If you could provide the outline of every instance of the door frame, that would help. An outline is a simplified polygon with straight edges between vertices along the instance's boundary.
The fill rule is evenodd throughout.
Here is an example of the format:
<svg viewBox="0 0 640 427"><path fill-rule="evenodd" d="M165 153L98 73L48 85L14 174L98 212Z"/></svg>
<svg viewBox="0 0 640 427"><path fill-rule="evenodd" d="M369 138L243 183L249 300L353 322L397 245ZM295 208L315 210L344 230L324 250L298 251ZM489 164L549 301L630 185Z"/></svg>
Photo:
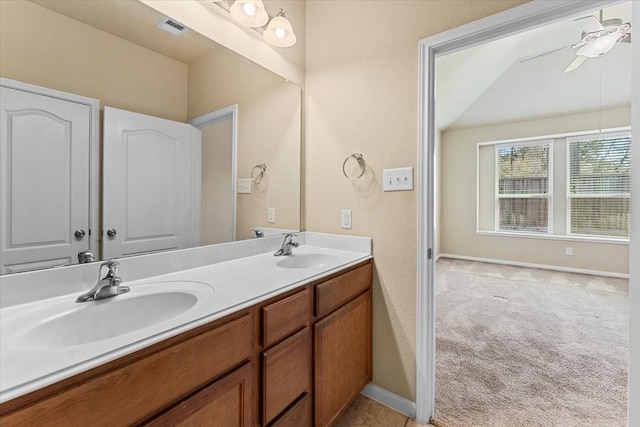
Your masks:
<svg viewBox="0 0 640 427"><path fill-rule="evenodd" d="M100 239L99 218L99 191L100 179L99 128L100 100L75 94L14 80L8 78L0 77L0 86L22 91L34 94L76 103L87 106L90 111L89 152L89 223L88 250L92 252L96 257L96 259L101 259L101 248L99 244Z"/></svg>
<svg viewBox="0 0 640 427"><path fill-rule="evenodd" d="M453 52L485 42L546 24L592 9L623 2L619 0L558 0L553 2L545 1L533 1L419 41L419 87L418 172L418 210L416 344L416 420L426 423L435 412L435 256L430 256L435 248L436 216L435 198L437 177L435 173L435 56ZM640 265L634 266L631 260L640 255L640 215L631 218L632 237L629 244L630 270L630 306L640 305L640 290L635 290L633 286L640 276ZM640 140L640 82L636 78L632 83L632 140ZM640 399L640 367L632 367L630 362L629 375L628 400ZM640 356L640 340L634 341L631 330L640 323L640 314L632 311L629 328L630 361ZM640 211L640 183L637 175L632 172L632 199L632 210ZM628 404L628 425L640 425L640 409ZM632 68L639 67L640 43L632 44ZM632 6L632 17L640 22L640 4ZM634 150L632 161L640 162L640 150Z"/></svg>
<svg viewBox="0 0 640 427"><path fill-rule="evenodd" d="M205 127L228 120L232 120L232 149L231 158L232 156L231 186L232 214L231 233L232 241L236 241L237 203L237 196L236 192L237 178L237 151L238 129L238 104L234 104L197 117L187 122L199 130ZM201 214L199 206L193 216L194 220L194 241L200 242L200 228ZM201 176L201 162L194 158L194 170L198 172L198 176ZM200 200L201 182L195 182L194 189L198 194L196 200Z"/></svg>

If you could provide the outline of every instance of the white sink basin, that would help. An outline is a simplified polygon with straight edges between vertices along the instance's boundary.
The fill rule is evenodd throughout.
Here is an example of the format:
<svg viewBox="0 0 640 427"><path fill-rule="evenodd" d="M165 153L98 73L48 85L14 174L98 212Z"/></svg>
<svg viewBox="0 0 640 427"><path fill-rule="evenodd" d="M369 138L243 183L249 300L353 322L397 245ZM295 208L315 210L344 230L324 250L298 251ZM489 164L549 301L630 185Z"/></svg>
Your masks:
<svg viewBox="0 0 640 427"><path fill-rule="evenodd" d="M338 257L327 254L297 254L293 254L285 257L276 263L277 266L285 268L301 269L323 267L338 260Z"/></svg>
<svg viewBox="0 0 640 427"><path fill-rule="evenodd" d="M20 351L41 351L83 345L116 337L156 326L175 318L189 311L209 297L213 295L214 289L206 283L190 281L168 281L132 286L130 292L113 297L85 303L78 303L61 300L54 304L14 315L9 320L16 328L3 328L3 336L11 348Z"/></svg>

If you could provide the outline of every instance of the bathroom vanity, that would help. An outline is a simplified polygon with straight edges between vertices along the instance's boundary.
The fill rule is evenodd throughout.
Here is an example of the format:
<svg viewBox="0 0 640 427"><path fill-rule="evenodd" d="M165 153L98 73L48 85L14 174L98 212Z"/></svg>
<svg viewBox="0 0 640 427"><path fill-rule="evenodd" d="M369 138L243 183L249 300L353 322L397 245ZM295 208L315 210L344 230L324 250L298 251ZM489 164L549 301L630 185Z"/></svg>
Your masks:
<svg viewBox="0 0 640 427"><path fill-rule="evenodd" d="M104 425L329 426L335 423L371 378L371 293L373 263L369 252L352 252L311 245L332 242L321 235L302 233L303 244L289 257L275 257L269 252L174 272L131 284L131 295L146 285L200 281L207 282L206 277L216 278L211 313L198 313L194 320L172 329L171 337L163 330L153 339L146 337L122 347L127 354L114 352L115 357L103 363L105 353L109 353L109 339L102 339L93 366L79 360L74 369L73 354L92 343L65 345L44 357L60 358L65 351L70 358L52 364L49 370L67 371L67 378L46 382L53 372L28 380L4 376L3 381L3 401L0 405L0 424L4 426L23 425ZM15 361L16 340L9 340L10 349L3 349L3 362ZM14 307L4 308L3 320L20 315ZM258 242L252 241L244 245L277 245L277 237ZM342 247L348 238L340 237L335 246ZM20 369L16 362L11 367L3 363L2 369ZM229 287L223 287L220 276L228 278ZM24 349L20 349L18 356L28 357ZM249 284L249 277L263 285ZM15 384L6 391L6 384Z"/></svg>

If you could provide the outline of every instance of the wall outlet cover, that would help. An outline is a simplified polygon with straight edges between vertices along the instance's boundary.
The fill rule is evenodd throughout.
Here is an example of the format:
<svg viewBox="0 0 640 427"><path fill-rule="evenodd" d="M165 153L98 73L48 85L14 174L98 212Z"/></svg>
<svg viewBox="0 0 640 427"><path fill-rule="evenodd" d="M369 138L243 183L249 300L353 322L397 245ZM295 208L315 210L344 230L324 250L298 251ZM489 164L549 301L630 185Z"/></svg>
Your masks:
<svg viewBox="0 0 640 427"><path fill-rule="evenodd" d="M267 222L271 223L275 223L275 208L271 207L268 208Z"/></svg>

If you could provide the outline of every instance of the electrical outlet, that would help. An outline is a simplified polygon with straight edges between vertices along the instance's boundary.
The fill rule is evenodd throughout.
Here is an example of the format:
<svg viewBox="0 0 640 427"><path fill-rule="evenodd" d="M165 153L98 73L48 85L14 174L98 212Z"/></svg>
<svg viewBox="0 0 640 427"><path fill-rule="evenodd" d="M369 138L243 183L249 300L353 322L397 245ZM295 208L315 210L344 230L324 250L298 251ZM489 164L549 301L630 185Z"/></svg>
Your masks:
<svg viewBox="0 0 640 427"><path fill-rule="evenodd" d="M406 167L408 168L384 169L383 172L383 191L404 191L413 190L413 167Z"/></svg>
<svg viewBox="0 0 640 427"><path fill-rule="evenodd" d="M275 208L270 207L269 209L268 207L268 213L267 222L271 223L275 223Z"/></svg>
<svg viewBox="0 0 640 427"><path fill-rule="evenodd" d="M565 249L565 253L567 256L571 256L573 255L573 251L572 247L566 247Z"/></svg>
<svg viewBox="0 0 640 427"><path fill-rule="evenodd" d="M250 194L251 192L251 180L248 178L244 179L238 179L237 184L237 193L240 194Z"/></svg>
<svg viewBox="0 0 640 427"><path fill-rule="evenodd" d="M341 228L346 229L351 229L352 227L352 221L351 210L342 210L341 213Z"/></svg>

